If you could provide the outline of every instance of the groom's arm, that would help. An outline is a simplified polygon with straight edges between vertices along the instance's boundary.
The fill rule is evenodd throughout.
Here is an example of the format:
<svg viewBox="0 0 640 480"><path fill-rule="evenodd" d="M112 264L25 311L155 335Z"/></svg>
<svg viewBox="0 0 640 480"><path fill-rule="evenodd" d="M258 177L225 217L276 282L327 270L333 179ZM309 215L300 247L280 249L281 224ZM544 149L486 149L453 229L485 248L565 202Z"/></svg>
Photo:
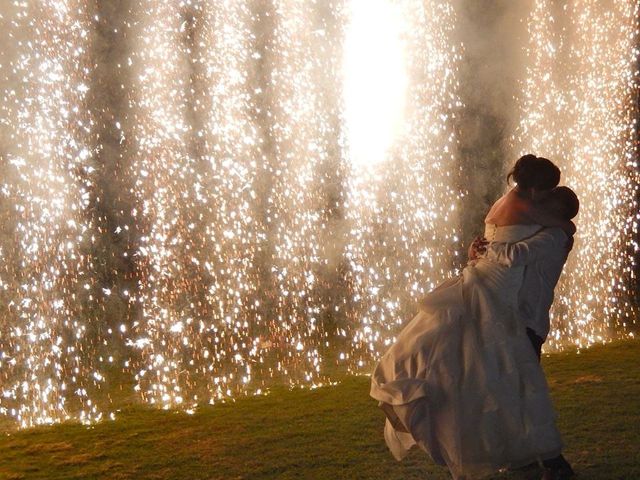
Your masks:
<svg viewBox="0 0 640 480"><path fill-rule="evenodd" d="M506 266L511 267L527 265L536 261L545 255L552 254L555 249L561 249L565 250L566 236L557 231L555 232L545 229L528 239L515 243L493 242L487 246L485 258L499 263Z"/></svg>

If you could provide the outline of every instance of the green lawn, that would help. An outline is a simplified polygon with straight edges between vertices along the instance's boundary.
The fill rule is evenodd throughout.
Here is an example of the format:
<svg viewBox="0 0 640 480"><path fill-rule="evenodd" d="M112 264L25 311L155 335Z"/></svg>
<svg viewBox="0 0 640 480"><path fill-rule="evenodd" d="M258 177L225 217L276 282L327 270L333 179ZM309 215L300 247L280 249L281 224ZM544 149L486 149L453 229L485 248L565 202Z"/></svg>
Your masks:
<svg viewBox="0 0 640 480"><path fill-rule="evenodd" d="M203 407L194 416L136 406L120 413L116 421L108 421L89 428L74 424L68 424L31 429L0 437L0 479L314 479L449 479L447 471L433 465L421 451L415 450L404 462L396 462L387 450L382 437L383 415L368 395L369 377L347 377L337 386L311 390L276 390L267 396L241 399L234 403ZM560 417L560 425L567 445L566 456L573 464L581 480L640 479L640 340L595 347L577 354L573 352L550 355L543 360ZM502 474L494 478L517 479L515 474Z"/></svg>

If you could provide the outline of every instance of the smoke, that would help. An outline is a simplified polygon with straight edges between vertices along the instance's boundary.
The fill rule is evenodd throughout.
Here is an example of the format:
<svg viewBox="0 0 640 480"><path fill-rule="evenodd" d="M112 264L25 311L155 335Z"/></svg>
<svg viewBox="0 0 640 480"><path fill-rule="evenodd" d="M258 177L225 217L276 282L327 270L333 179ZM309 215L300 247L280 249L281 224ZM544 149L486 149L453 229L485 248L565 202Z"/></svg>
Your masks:
<svg viewBox="0 0 640 480"><path fill-rule="evenodd" d="M136 141L130 133L133 121L130 114L130 86L134 72L130 64L132 27L138 21L132 12L134 3L130 0L115 0L107 2L95 2L91 13L94 20L91 32L91 57L93 61L90 86L87 102L95 118L94 131L95 137L93 165L95 169L90 211L99 233L94 248L94 255L100 260L96 263L101 283L115 293L106 299L102 320L106 327L119 333L121 324L130 324L136 313L136 305L127 301L118 292L135 290L136 286L134 258L139 235L137 223L132 215L133 208L136 204L132 191L134 179L126 173L132 160L132 146ZM112 342L111 350L117 361L125 354L123 342Z"/></svg>
<svg viewBox="0 0 640 480"><path fill-rule="evenodd" d="M493 203L506 189L506 171L516 159L507 143L518 121L516 99L524 69L522 50L526 33L526 24L524 20L530 7L529 2L502 0L485 0L475 1L457 0L455 4L458 22L456 32L464 47L463 60L460 73L460 95L465 106L458 125L459 133L460 157L464 178L461 188L468 191L469 196L464 202L462 225L463 239L468 241L483 231L484 217Z"/></svg>

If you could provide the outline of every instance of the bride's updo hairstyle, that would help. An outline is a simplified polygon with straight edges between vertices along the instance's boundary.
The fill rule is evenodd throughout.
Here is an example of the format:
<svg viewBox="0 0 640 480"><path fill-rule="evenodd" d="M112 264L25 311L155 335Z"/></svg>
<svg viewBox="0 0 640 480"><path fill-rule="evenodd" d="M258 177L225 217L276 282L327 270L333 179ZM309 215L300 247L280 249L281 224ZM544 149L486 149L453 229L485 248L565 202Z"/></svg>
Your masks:
<svg viewBox="0 0 640 480"><path fill-rule="evenodd" d="M542 157L538 157L532 154L528 154L519 158L510 172L507 177L508 183L512 178L520 188L527 189L533 188L537 190L550 190L557 186L560 180L560 170L554 163L547 159Z"/></svg>

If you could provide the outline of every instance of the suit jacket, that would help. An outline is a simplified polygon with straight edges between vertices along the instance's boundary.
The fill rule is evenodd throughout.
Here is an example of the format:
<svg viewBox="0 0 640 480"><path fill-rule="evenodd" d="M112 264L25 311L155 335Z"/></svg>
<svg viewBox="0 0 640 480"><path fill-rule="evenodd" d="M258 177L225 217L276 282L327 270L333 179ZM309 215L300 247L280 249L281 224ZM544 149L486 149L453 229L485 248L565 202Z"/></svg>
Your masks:
<svg viewBox="0 0 640 480"><path fill-rule="evenodd" d="M550 329L549 311L554 299L554 291L560 276L568 254L567 246L568 236L561 228L544 228L530 238L514 243L494 242L488 245L486 254L487 258L507 266L525 266L524 279L518 296L519 312L527 327L531 328L539 337L546 339Z"/></svg>

